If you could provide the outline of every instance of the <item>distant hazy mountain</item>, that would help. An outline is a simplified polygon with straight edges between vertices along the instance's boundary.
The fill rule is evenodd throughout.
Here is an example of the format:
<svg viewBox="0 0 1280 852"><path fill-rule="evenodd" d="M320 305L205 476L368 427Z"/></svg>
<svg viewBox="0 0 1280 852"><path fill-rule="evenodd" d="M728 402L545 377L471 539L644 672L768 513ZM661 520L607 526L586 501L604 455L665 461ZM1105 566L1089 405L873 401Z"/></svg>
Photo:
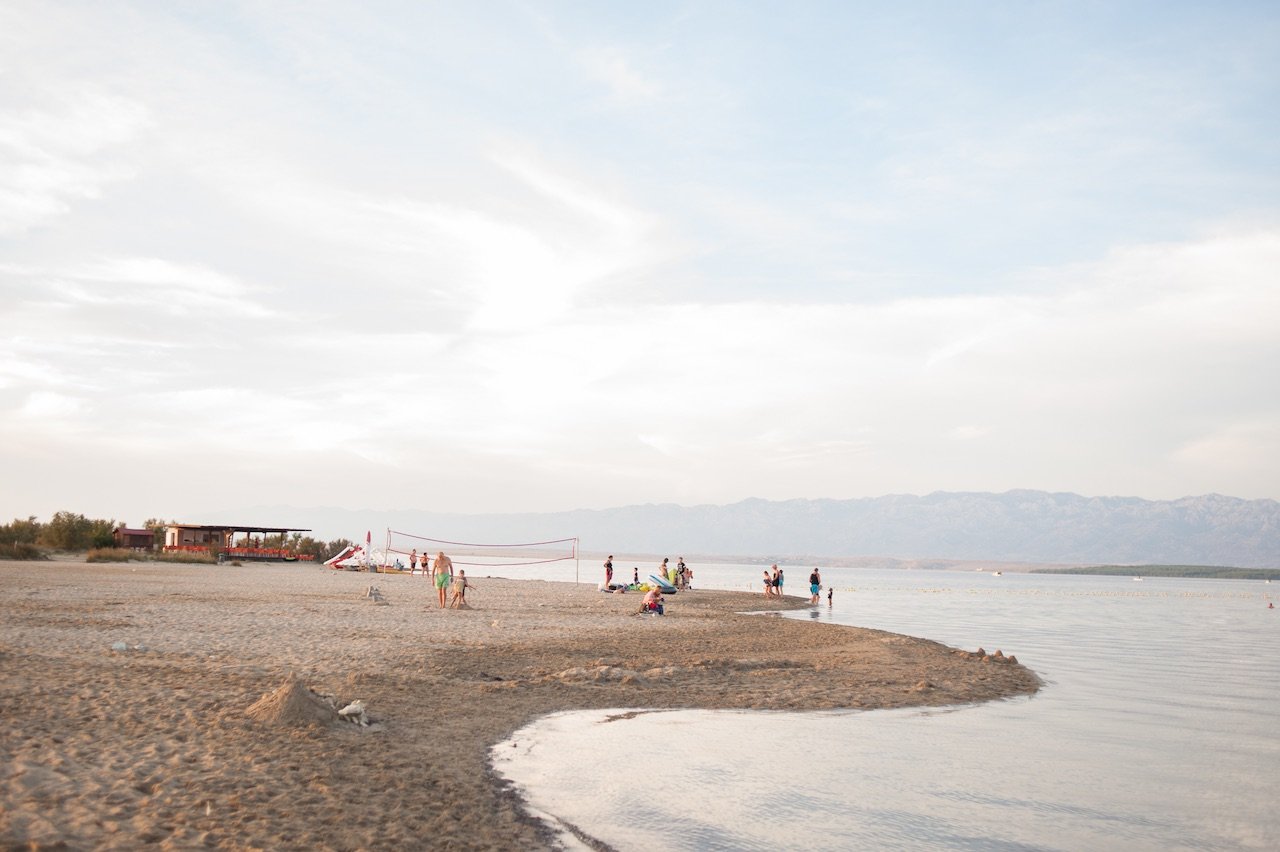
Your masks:
<svg viewBox="0 0 1280 852"><path fill-rule="evenodd" d="M760 556L871 556L1051 563L1161 563L1280 567L1280 502L1209 495L1164 501L1019 490L1001 494L937 492L926 496L900 495L844 500L748 500L725 506L638 505L609 509L536 514L464 515L402 510L387 512L339 509L262 506L212 514L192 522L296 525L314 530L315 537L361 539L371 530L376 544L388 528L454 541L515 542L577 536L585 552L609 550L628 553Z"/></svg>

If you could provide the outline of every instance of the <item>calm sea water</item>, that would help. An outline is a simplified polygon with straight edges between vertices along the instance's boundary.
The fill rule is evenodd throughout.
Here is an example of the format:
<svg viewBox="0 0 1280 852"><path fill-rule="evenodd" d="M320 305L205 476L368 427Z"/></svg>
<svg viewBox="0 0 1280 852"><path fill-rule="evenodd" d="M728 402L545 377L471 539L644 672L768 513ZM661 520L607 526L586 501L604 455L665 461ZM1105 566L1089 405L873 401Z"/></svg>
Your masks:
<svg viewBox="0 0 1280 852"><path fill-rule="evenodd" d="M793 849L1164 850L1171 849L1280 849L1280 609L1266 609L1280 586L1256 581L1176 580L963 572L826 569L823 578L836 589L834 603L790 616L878 628L937 640L956 647L1012 653L1041 676L1046 686L1034 697L951 709L810 713L684 711L652 713L609 723L602 712L565 713L538 720L494 749L496 767L521 788L537 811L622 850ZM755 589L760 566L695 566L701 587ZM788 570L789 589L800 594L809 569Z"/></svg>

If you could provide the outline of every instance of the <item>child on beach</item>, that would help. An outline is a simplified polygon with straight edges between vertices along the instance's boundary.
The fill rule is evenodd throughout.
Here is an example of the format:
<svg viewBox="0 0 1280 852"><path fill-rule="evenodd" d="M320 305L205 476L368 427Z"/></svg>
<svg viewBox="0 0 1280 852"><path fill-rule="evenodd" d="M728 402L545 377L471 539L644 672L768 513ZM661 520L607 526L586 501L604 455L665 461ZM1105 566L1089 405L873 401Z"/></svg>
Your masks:
<svg viewBox="0 0 1280 852"><path fill-rule="evenodd" d="M657 587L649 590L646 594L642 604L641 612L656 612L659 616L664 615L663 597Z"/></svg>
<svg viewBox="0 0 1280 852"><path fill-rule="evenodd" d="M467 588L476 588L466 579L465 570L461 569L454 578L452 586L452 596L450 602L450 607L455 608L459 608L466 605L465 596L465 592Z"/></svg>

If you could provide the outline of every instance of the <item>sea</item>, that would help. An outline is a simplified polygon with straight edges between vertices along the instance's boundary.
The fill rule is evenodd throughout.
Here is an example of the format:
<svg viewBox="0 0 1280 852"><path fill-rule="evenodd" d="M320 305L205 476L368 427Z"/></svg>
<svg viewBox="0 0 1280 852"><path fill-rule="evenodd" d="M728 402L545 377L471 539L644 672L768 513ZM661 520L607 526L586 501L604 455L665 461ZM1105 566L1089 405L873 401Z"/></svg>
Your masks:
<svg viewBox="0 0 1280 852"><path fill-rule="evenodd" d="M1045 684L1035 696L949 708L795 713L691 710L647 712L616 720L618 710L560 713L537 720L493 748L494 767L523 793L535 813L560 830L569 849L601 844L623 850L1280 850L1280 608L1268 609L1280 586L1261 581L1114 577L981 571L885 570L821 568L834 599L784 617L873 628L932 639L957 648L1013 654ZM761 565L694 565L697 588L757 589ZM804 595L810 568L785 565L790 595ZM679 659L679 647L657 648L654 657ZM668 600L678 613L680 595Z"/></svg>

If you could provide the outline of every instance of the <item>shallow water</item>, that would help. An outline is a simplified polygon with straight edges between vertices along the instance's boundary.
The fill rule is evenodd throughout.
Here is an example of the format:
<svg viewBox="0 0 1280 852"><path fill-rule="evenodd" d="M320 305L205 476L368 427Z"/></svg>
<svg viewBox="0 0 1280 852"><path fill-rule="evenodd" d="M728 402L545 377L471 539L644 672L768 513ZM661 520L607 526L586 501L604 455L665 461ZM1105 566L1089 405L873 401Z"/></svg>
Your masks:
<svg viewBox="0 0 1280 852"><path fill-rule="evenodd" d="M1280 611L1265 608L1274 585L1245 581L1143 579L960 572L829 569L823 578L836 589L834 603L790 616L878 628L937 640L956 647L1013 653L1046 681L1036 697L950 709L791 714L702 711L661 712L605 723L605 712L565 713L537 721L494 749L496 767L521 787L536 809L620 849L1280 849L1280 811L1275 807L1280 756ZM704 587L751 588L759 566L702 566L695 579ZM808 578L808 568L787 571L793 592Z"/></svg>

